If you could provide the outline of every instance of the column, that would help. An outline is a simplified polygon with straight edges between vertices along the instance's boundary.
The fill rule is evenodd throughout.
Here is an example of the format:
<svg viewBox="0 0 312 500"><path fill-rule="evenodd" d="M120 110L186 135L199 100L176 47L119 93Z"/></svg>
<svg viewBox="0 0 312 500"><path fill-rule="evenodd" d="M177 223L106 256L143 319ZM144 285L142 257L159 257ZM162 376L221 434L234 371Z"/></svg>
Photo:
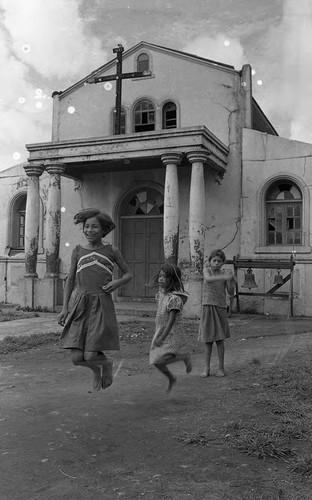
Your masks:
<svg viewBox="0 0 312 500"><path fill-rule="evenodd" d="M61 174L65 171L65 167L59 164L57 165L51 165L46 167L46 170L49 174L49 184L46 219L46 273L45 277L55 278L58 277L59 269L59 254L60 240L61 218Z"/></svg>
<svg viewBox="0 0 312 500"><path fill-rule="evenodd" d="M204 152L187 153L187 157L192 166L191 177L190 195L189 216L189 234L190 254L191 270L194 275L202 274L204 250L204 233L205 211L205 191L204 168L204 163L207 161L209 154Z"/></svg>
<svg viewBox="0 0 312 500"><path fill-rule="evenodd" d="M252 96L252 70L250 64L246 64L242 66L241 77L241 82L243 101L243 127L248 128L252 128L252 111L253 107Z"/></svg>
<svg viewBox="0 0 312 500"><path fill-rule="evenodd" d="M38 276L36 271L37 263L38 246L39 236L40 207L39 184L39 178L43 171L43 167L31 166L25 166L24 169L28 177L28 184L26 208L25 231L25 277L30 278L37 278Z"/></svg>
<svg viewBox="0 0 312 500"><path fill-rule="evenodd" d="M191 164L191 180L190 191L189 214L189 238L190 260L190 273L188 287L189 296L188 307L190 315L199 316L201 307L201 298L202 278L204 254L205 222L205 190L204 165L209 156L209 152L195 152L186 153L188 160Z"/></svg>
<svg viewBox="0 0 312 500"><path fill-rule="evenodd" d="M59 96L60 96L62 92L56 91L52 92L53 104L52 125L52 142L57 142L59 139Z"/></svg>
<svg viewBox="0 0 312 500"><path fill-rule="evenodd" d="M171 152L161 155L161 159L166 167L165 183L164 202L164 223L163 221L164 229L164 253L166 261L172 263L177 264L178 258L179 219L179 189L177 168L181 161L182 155L183 154Z"/></svg>

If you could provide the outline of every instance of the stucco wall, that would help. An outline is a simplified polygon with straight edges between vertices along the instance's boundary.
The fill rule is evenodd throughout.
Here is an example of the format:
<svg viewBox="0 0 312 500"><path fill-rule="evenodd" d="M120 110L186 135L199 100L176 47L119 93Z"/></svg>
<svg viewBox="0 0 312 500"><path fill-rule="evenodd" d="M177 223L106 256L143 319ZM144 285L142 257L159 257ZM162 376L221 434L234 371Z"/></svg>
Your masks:
<svg viewBox="0 0 312 500"><path fill-rule="evenodd" d="M238 108L238 95L240 91L240 78L237 71L183 57L179 57L159 51L147 51L151 56L153 77L135 80L124 80L122 90L122 104L130 115L136 102L142 98L149 98L156 106L156 130L162 129L161 120L161 105L168 100L173 100L178 105L178 127L185 127L197 125L204 125L226 144L229 144L228 129L228 122L230 114L236 112ZM103 83L97 84L82 84L59 96L59 107L58 128L59 140L77 139L82 138L108 136L112 134L112 111L115 105L115 82L111 82L112 86L111 90L106 90ZM123 60L123 72L130 72L135 71L135 53ZM100 75L114 74L115 70L114 65ZM76 110L72 114L67 111L71 106ZM134 132L133 125L126 133Z"/></svg>
<svg viewBox="0 0 312 500"><path fill-rule="evenodd" d="M253 130L243 129L243 167L242 174L243 184L241 206L242 204L241 236L240 255L244 257L268 259L289 259L293 251L296 263L294 271L294 314L311 316L312 286L311 224L311 212L310 208L312 179L312 144L303 143L265 134ZM272 181L284 178L295 182L301 190L303 197L303 245L299 246L270 247L266 246L264 220L265 213L264 198L266 189ZM266 312L283 313L287 308L285 301L276 299L256 299L252 300L254 308L258 304L259 310ZM273 285L275 271L257 271L256 280L259 285L258 291L265 291ZM288 291L288 283L281 287L280 291ZM240 277L240 284L244 280L242 271ZM282 274L286 274L286 270Z"/></svg>

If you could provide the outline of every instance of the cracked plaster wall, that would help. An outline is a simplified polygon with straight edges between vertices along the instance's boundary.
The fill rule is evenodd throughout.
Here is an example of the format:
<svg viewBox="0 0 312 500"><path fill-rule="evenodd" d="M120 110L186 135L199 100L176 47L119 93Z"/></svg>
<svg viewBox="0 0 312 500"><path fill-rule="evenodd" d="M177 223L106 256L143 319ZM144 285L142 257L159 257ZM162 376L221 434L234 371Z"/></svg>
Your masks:
<svg viewBox="0 0 312 500"><path fill-rule="evenodd" d="M294 307L295 315L311 315L312 287L312 261L311 246L312 222L311 218L312 172L312 144L304 143L266 134L244 128L243 135L243 181L241 235L241 247L239 253L243 256L254 258L279 259L288 259L292 250L295 250L296 265L294 271L294 290L295 294ZM275 252L274 247L265 248L263 225L264 215L264 207L263 198L266 187L270 182L284 177L297 183L303 193L303 217L304 245L300 247L284 247ZM267 290L269 285L273 283L275 271L262 271L262 274L258 274L257 281L259 285L259 291ZM285 313L285 304L273 298L271 303L261 304L262 311ZM288 284L284 284L279 291L287 291ZM282 274L286 274L286 270Z"/></svg>
<svg viewBox="0 0 312 500"><path fill-rule="evenodd" d="M186 127L200 125L206 125L223 143L228 144L228 125L229 115L237 109L237 91L240 84L240 77L236 71L206 64L198 61L154 51L152 55L152 78L133 80L124 80L122 90L122 103L128 115L132 115L133 104L142 98L151 99L155 106L156 112L156 130L162 129L161 110L162 103L171 99L176 101L180 110L178 127ZM56 127L59 140L78 139L83 138L108 136L112 134L112 111L115 105L115 82L112 82L112 90L106 90L103 84L82 84L69 93L59 97L58 116L53 118L57 123ZM123 61L123 72L129 72L134 70L134 61L135 53ZM110 68L105 74L113 74L116 68ZM127 133L133 132L129 119ZM68 113L69 107L75 108L75 113Z"/></svg>

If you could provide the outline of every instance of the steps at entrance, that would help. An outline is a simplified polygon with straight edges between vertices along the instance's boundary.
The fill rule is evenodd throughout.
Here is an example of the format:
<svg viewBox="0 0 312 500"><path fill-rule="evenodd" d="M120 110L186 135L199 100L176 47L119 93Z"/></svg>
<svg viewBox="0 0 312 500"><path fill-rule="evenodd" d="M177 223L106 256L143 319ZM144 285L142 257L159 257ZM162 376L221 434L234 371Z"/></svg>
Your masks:
<svg viewBox="0 0 312 500"><path fill-rule="evenodd" d="M129 316L146 317L154 318L156 316L156 312L157 306L156 302L125 301L116 301L115 306L116 314L121 316L125 315Z"/></svg>

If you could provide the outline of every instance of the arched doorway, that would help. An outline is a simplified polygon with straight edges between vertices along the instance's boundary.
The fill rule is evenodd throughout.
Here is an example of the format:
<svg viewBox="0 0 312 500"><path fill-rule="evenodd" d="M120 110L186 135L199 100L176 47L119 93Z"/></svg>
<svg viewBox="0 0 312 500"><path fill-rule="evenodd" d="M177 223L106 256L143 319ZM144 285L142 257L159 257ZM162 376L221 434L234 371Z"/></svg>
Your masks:
<svg viewBox="0 0 312 500"><path fill-rule="evenodd" d="M153 188L148 187L144 188L140 187L137 191L129 193L122 202L120 209L120 245L121 251L133 275L133 279L130 283L120 288L120 296L131 299L143 299L155 296L155 289L148 286L152 278L158 271L160 266L164 262L163 241L163 194Z"/></svg>

